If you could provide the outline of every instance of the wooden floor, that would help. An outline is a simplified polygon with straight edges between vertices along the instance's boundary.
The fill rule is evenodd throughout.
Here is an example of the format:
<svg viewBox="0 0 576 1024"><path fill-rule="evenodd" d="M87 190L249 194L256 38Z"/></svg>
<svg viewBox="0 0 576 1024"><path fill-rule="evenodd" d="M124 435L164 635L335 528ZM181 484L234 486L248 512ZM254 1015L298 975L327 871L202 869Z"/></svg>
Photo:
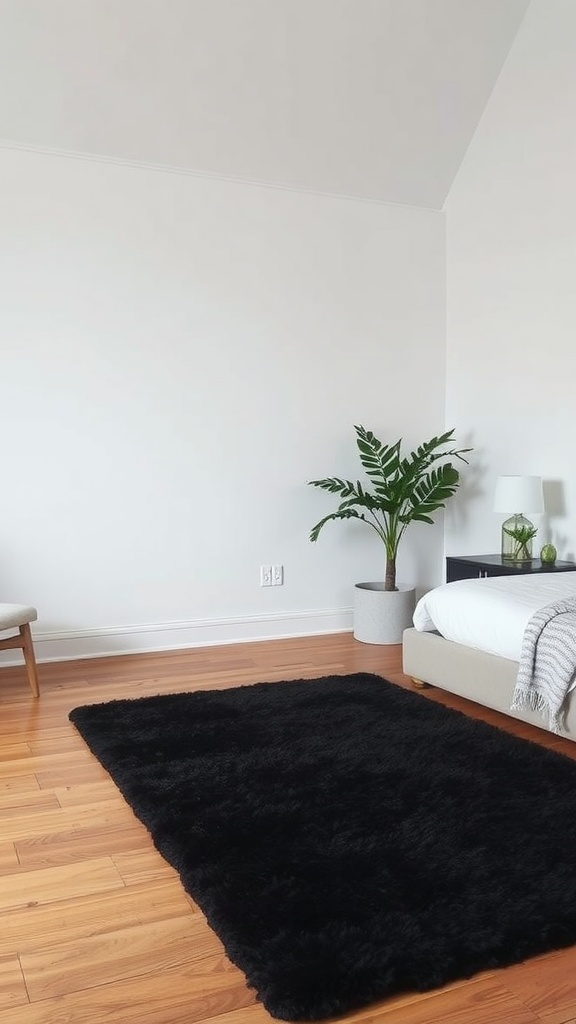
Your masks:
<svg viewBox="0 0 576 1024"><path fill-rule="evenodd" d="M151 694L365 670L377 672L402 685L412 685L401 673L400 648L366 646L342 635L40 665L41 699L30 698L24 669L0 669L0 1024L189 1024L213 1020L219 1024L257 1024L272 1020L245 985L242 974L228 962L219 942L183 890L175 872L157 855L147 834L67 719L69 710L80 704ZM370 1007L345 1019L386 1024L530 1024L576 1024L576 947L500 971L490 972L426 995L409 994ZM419 691L422 698L442 701L576 755L576 744L552 739L540 730L517 727L511 720L435 690Z"/></svg>

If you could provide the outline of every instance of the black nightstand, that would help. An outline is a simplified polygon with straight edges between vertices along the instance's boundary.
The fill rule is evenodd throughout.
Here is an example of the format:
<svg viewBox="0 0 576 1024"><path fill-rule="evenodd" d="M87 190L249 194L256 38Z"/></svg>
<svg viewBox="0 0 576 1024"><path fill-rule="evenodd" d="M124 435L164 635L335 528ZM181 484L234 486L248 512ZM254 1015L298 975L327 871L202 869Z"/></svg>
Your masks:
<svg viewBox="0 0 576 1024"><path fill-rule="evenodd" d="M539 558L516 565L503 561L501 555L489 554L490 555L467 556L447 556L446 561L446 581L451 582L459 580L484 577L547 573L576 571L576 562L558 561L551 565L542 564Z"/></svg>

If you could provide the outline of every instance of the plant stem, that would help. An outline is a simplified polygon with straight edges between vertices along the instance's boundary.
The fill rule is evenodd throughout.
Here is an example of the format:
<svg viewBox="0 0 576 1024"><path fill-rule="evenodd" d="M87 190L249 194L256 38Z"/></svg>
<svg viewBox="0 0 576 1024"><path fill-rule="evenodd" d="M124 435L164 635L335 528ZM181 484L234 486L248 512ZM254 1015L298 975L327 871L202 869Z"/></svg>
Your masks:
<svg viewBox="0 0 576 1024"><path fill-rule="evenodd" d="M385 583L384 587L385 591L397 591L396 582L396 562L395 558L388 558L386 560L385 579Z"/></svg>

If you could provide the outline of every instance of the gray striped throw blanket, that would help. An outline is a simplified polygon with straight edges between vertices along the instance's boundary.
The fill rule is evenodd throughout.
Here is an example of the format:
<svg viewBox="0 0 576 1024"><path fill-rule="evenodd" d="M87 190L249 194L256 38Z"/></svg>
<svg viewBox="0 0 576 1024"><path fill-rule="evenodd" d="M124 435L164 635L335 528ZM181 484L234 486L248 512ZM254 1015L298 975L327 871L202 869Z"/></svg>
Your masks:
<svg viewBox="0 0 576 1024"><path fill-rule="evenodd" d="M510 710L522 711L528 708L542 713L549 729L557 734L561 726L566 696L576 683L576 598L572 597L553 602L536 612L529 621L524 632L518 675Z"/></svg>

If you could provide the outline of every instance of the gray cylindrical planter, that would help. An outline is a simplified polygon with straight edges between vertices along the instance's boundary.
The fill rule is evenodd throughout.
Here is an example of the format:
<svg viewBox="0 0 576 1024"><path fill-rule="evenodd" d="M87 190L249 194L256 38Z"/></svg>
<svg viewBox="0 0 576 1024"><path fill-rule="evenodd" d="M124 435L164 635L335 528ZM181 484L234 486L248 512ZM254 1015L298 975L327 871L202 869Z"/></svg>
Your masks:
<svg viewBox="0 0 576 1024"><path fill-rule="evenodd" d="M354 638L362 642L381 645L401 643L404 630L412 625L412 619L415 606L415 588L399 587L397 591L385 591L383 582L367 582L354 585Z"/></svg>

